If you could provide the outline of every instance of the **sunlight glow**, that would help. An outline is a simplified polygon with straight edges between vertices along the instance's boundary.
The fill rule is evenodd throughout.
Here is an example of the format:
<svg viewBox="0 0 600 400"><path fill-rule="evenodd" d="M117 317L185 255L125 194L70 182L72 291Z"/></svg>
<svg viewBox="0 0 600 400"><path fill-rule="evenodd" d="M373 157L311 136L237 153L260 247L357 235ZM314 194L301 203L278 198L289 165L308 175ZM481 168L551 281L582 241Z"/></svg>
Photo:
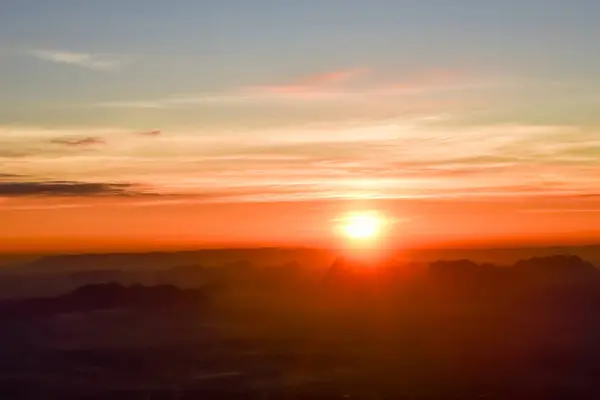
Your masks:
<svg viewBox="0 0 600 400"><path fill-rule="evenodd" d="M344 236L351 239L362 240L366 240L373 239L379 236L384 228L386 221L384 217L376 213L368 213L354 213L341 218L341 223L339 227Z"/></svg>

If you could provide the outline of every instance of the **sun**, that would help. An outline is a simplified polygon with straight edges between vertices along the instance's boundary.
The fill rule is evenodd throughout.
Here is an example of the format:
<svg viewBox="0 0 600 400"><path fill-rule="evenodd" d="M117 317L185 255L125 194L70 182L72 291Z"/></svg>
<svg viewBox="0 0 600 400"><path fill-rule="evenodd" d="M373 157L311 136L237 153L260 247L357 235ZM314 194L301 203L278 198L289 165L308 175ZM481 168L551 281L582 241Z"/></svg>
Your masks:
<svg viewBox="0 0 600 400"><path fill-rule="evenodd" d="M341 221L339 228L342 234L347 238L359 240L367 240L374 239L381 234L385 226L385 218L377 213L356 213L350 214L340 219Z"/></svg>

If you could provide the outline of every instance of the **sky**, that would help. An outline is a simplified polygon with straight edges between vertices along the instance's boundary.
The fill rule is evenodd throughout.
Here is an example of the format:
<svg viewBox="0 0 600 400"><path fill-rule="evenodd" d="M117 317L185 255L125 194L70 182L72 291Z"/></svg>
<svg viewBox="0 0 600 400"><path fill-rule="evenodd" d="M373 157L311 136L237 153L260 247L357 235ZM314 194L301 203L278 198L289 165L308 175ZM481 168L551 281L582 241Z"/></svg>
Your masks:
<svg viewBox="0 0 600 400"><path fill-rule="evenodd" d="M313 0L106 0L102 1L60 0L1 0L0 11L0 251L238 245L335 243L331 222L344 213L376 209L395 222L390 238L401 245L600 242L600 54L595 43L600 34L600 2L593 0Z"/></svg>

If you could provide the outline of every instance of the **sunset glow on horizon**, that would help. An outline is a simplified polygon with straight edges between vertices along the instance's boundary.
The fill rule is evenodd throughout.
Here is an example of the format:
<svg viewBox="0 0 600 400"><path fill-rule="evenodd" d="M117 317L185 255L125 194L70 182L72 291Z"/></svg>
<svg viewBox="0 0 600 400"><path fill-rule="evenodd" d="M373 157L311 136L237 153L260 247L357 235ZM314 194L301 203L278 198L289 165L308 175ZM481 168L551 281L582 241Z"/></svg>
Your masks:
<svg viewBox="0 0 600 400"><path fill-rule="evenodd" d="M329 221L367 207L403 221L401 232L389 232L386 238L405 247L446 243L558 243L600 241L600 146L596 71L600 61L589 38L600 31L594 16L600 14L600 2L581 0L576 7L536 0L524 3L459 0L452 2L375 0L368 8L357 0L322 2L314 0L276 4L266 1L187 2L184 8L153 0L86 5L68 0L55 0L52 4L11 1L0 6L0 195L0 250L60 248L123 248L160 243L156 246L277 245L333 246L340 240ZM367 239L386 232L374 218L348 224L346 236ZM100 18L111 21L110 29L95 22Z"/></svg>

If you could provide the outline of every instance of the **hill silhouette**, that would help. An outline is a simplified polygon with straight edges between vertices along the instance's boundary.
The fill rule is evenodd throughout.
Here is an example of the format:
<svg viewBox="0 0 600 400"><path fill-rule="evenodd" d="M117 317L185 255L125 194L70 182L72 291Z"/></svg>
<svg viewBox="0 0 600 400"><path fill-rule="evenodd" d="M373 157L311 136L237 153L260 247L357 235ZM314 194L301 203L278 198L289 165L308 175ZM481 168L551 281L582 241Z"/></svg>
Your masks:
<svg viewBox="0 0 600 400"><path fill-rule="evenodd" d="M15 398L33 398L31 387L48 387L46 395L55 398L171 398L175 387L180 395L194 398L340 398L349 393L358 398L407 398L472 399L484 397L506 399L599 398L600 389L595 382L600 368L600 270L577 255L557 255L531 258L502 266L463 259L437 261L425 266L388 259L375 264L340 257L324 268L298 263L262 265L251 262L227 262L219 268L185 265L152 272L155 279L182 282L181 288L173 284L128 284L104 281L113 275L94 271L85 277L99 280L63 294L0 302L0 395L10 393Z"/></svg>

